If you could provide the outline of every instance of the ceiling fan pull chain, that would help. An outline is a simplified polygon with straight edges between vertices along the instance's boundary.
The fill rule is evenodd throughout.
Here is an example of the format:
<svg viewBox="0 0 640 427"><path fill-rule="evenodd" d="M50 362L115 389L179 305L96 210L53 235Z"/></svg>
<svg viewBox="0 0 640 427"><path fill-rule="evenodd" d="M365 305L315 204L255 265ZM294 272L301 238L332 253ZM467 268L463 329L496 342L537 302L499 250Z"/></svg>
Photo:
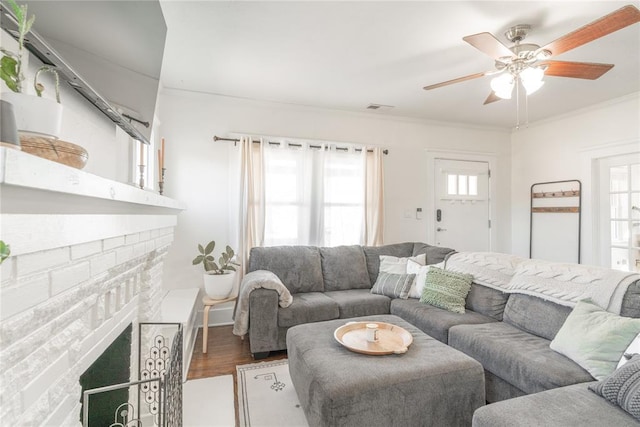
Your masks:
<svg viewBox="0 0 640 427"><path fill-rule="evenodd" d="M517 120L516 126L516 130L519 130L520 126L520 96L519 98L520 92L520 86L519 77L516 77L516 116Z"/></svg>
<svg viewBox="0 0 640 427"><path fill-rule="evenodd" d="M527 95L525 91L525 97L524 95L525 101L525 128L528 128L528 93Z"/></svg>

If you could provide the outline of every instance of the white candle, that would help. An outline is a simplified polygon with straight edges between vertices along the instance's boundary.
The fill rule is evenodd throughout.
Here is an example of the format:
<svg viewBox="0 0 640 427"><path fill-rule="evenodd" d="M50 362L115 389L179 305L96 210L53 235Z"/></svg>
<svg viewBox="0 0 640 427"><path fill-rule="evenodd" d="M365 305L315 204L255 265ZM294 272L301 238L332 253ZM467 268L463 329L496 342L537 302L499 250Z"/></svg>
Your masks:
<svg viewBox="0 0 640 427"><path fill-rule="evenodd" d="M165 140L163 137L161 140L161 169L164 169L165 161Z"/></svg>
<svg viewBox="0 0 640 427"><path fill-rule="evenodd" d="M144 165L145 164L144 159L144 145L141 141L140 143L140 154L139 152L140 160L140 165Z"/></svg>

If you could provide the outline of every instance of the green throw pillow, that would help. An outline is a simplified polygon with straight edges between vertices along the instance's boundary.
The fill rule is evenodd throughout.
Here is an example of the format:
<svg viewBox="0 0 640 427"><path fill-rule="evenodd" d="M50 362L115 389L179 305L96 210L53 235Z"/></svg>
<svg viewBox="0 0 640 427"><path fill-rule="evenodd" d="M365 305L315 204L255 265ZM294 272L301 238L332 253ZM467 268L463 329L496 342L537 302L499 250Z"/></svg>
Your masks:
<svg viewBox="0 0 640 427"><path fill-rule="evenodd" d="M623 353L640 331L640 319L624 317L609 312L594 304L589 299L578 302L567 318L550 345L551 349L568 357L590 373L594 378L601 380L614 371Z"/></svg>
<svg viewBox="0 0 640 427"><path fill-rule="evenodd" d="M602 380L597 383L590 385L589 389L627 412L640 422L640 354L635 354L627 363Z"/></svg>
<svg viewBox="0 0 640 427"><path fill-rule="evenodd" d="M410 288L414 280L416 274L396 274L384 272L380 272L375 283L371 289L371 293L383 295L393 298L407 299Z"/></svg>
<svg viewBox="0 0 640 427"><path fill-rule="evenodd" d="M426 275L426 281L420 301L452 312L461 313L465 313L465 304L473 279L472 275L454 272L445 270L431 266Z"/></svg>

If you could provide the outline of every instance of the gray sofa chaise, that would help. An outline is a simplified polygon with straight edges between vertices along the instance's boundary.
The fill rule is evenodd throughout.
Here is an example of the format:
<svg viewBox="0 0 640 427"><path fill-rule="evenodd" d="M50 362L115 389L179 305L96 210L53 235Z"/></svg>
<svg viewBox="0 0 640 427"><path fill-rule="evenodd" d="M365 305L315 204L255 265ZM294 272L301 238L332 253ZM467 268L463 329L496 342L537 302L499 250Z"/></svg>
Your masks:
<svg viewBox="0 0 640 427"><path fill-rule="evenodd" d="M485 371L486 399L488 403L504 401L496 408L513 408L512 418L493 418L494 409L479 409L473 424L479 426L534 425L518 421L517 410L523 401L536 406L545 401L545 416L536 420L554 418L580 421L582 415L575 413L577 406L560 407L551 403L561 398L568 403L573 399L588 399L598 403L590 406L600 412L596 420L625 420L621 425L638 425L632 417L586 389L587 383L595 381L591 375L574 361L550 348L550 344L571 312L571 308L535 296L519 293L509 293L474 282L466 299L465 314L454 313L413 299L392 299L370 293L370 288L377 278L380 254L407 257L427 252L427 265L439 262L450 254L451 250L415 243L404 243L373 248L365 247L315 248L303 247L253 248L249 271L264 269L273 271L293 294L294 303L287 309L278 308L278 299L275 291L260 289L250 295L250 336L252 353L284 349L287 329L295 324L368 315L392 314L402 318L432 337L472 357L481 363ZM620 311L621 316L640 318L640 279L626 289ZM507 279L513 271L502 272ZM486 266L479 269L490 270L496 266ZM611 419L605 408L611 409ZM566 412L553 414L554 410Z"/></svg>

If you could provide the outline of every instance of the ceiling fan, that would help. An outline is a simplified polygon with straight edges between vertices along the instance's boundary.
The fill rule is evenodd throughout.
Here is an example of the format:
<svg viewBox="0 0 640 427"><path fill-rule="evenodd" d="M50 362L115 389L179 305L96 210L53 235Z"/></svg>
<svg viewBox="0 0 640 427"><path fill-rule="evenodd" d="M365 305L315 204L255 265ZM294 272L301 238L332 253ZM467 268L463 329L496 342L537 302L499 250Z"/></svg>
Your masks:
<svg viewBox="0 0 640 427"><path fill-rule="evenodd" d="M492 91L485 101L484 105L503 99L510 99L514 86L520 82L528 95L534 92L543 85L543 75L595 80L611 69L615 64L558 61L549 59L626 27L640 21L640 10L632 5L627 5L553 41L542 47L535 44L522 43L531 28L531 25L517 25L510 28L504 36L515 45L509 48L487 32L467 36L462 39L495 60L495 70L477 73L427 86L423 89L429 90L490 75L499 75L491 80Z"/></svg>

